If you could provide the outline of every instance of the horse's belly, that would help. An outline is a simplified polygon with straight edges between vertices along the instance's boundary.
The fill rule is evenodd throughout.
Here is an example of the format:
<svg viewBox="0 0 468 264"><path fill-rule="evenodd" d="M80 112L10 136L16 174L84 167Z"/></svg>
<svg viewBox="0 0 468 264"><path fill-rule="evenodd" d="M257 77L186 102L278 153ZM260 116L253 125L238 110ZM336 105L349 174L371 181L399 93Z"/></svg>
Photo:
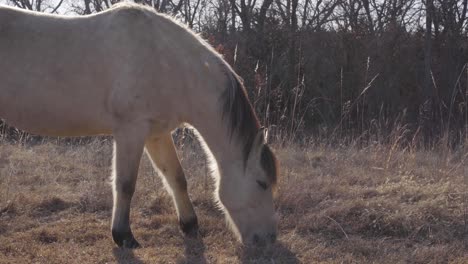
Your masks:
<svg viewBox="0 0 468 264"><path fill-rule="evenodd" d="M20 101L5 103L0 106L0 118L4 119L6 123L10 125L34 134L53 136L81 136L101 134L105 134L110 133L110 121L99 107L92 107L84 102L81 106L66 105L64 102L57 103L51 102L48 103L37 100L25 103Z"/></svg>
<svg viewBox="0 0 468 264"><path fill-rule="evenodd" d="M46 117L42 117L36 121L16 119L6 119L7 124L15 127L30 133L35 134L47 136L87 136L105 134L110 134L112 130L108 127L104 126L100 124L92 124L88 122L79 121L75 120L68 120L64 122L63 120L50 119Z"/></svg>

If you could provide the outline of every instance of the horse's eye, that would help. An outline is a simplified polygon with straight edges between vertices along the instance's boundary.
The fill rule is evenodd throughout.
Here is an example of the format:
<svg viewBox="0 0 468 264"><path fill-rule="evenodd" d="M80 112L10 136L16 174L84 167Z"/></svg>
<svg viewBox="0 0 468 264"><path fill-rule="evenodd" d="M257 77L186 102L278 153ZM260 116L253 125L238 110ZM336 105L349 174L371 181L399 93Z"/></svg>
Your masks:
<svg viewBox="0 0 468 264"><path fill-rule="evenodd" d="M265 182L257 180L258 181L256 181L259 186L264 190L267 190L268 186Z"/></svg>

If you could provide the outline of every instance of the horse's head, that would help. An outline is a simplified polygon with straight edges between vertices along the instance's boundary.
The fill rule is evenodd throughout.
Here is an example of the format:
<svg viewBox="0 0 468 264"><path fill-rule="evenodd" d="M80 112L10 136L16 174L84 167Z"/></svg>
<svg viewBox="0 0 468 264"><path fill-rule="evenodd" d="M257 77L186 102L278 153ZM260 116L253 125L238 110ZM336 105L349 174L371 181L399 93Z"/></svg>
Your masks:
<svg viewBox="0 0 468 264"><path fill-rule="evenodd" d="M277 218L274 208L273 199L273 194L277 179L278 167L276 158L274 154L266 143L265 136L262 128L257 134L254 140L246 162L235 162L230 166L229 175L220 179L219 191L218 195L220 200L226 209L227 220L238 237L244 244L260 244L272 243L276 240Z"/></svg>

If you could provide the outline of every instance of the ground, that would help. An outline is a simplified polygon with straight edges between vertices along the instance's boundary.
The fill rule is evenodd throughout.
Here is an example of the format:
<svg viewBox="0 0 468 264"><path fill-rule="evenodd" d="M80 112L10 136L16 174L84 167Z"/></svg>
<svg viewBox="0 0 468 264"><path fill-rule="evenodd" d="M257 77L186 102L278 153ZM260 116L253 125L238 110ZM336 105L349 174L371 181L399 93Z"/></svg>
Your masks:
<svg viewBox="0 0 468 264"><path fill-rule="evenodd" d="M468 147L449 150L442 148L427 151L377 144L364 147L350 146L300 145L274 145L281 164L281 173L275 202L280 219L278 243L267 248L245 248L240 246L226 226L223 216L212 202L212 181L208 175L204 158L196 147L180 146L179 151L189 184L189 189L200 223L199 238L186 238L179 230L172 201L146 156L142 159L136 193L132 205L132 224L135 235L143 247L135 250L118 249L111 240L110 225L112 194L109 182L112 146L110 138L99 138L83 144L73 144L51 140L38 144L0 143L0 263L468 263L468 200L467 195Z"/></svg>

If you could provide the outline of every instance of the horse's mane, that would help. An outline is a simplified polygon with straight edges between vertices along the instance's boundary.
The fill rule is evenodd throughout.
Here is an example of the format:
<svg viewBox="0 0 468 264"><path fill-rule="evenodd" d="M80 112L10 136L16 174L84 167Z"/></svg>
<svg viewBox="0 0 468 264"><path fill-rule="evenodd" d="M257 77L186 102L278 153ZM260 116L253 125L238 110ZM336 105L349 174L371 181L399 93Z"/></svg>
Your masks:
<svg viewBox="0 0 468 264"><path fill-rule="evenodd" d="M248 98L246 90L240 78L230 67L226 65L227 67L228 82L222 95L223 105L223 113L222 118L228 122L230 133L230 137L237 136L239 141L243 143L243 152L244 164L246 164L248 158L255 138L260 129L260 124L252 106ZM273 185L275 185L277 180L277 160L275 156L268 145L262 146L260 161L262 166Z"/></svg>
<svg viewBox="0 0 468 264"><path fill-rule="evenodd" d="M244 143L243 149L244 161L246 161L248 157L254 140L260 128L260 124L255 114L252 106L248 98L246 90L239 76L238 76L229 68L227 73L228 77L228 82L222 97L224 101L223 110L223 119L227 119L230 131L230 136L238 135L240 141Z"/></svg>

